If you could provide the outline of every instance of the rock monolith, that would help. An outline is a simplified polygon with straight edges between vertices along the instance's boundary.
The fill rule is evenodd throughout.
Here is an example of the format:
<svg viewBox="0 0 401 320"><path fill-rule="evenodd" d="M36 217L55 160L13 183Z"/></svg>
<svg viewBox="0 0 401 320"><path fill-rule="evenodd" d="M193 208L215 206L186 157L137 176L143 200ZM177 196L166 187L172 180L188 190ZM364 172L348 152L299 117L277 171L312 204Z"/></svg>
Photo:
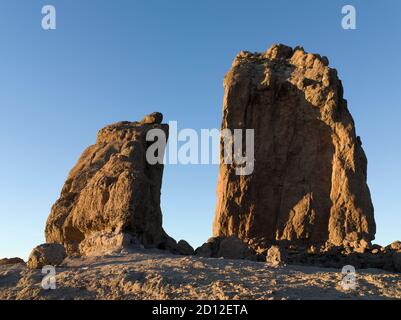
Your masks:
<svg viewBox="0 0 401 320"><path fill-rule="evenodd" d="M336 70L329 67L328 59L317 54L307 53L300 47L292 48L282 45L275 45L263 53L242 52L238 54L224 80L225 93L224 97L222 129L254 129L254 172L248 175L236 175L236 164L221 164L217 191L218 199L213 228L213 236L226 236L235 235L244 241L253 240L310 244L327 242L336 245L350 244L355 247L363 240L369 242L374 239L375 231L374 211L367 182L367 159L363 150L361 140L356 134L354 121L343 96L343 87Z"/></svg>
<svg viewBox="0 0 401 320"><path fill-rule="evenodd" d="M139 245L153 247L162 246L164 242L169 242L170 238L162 228L162 215L160 203L163 169L163 163L151 164L147 159L146 154L149 146L153 144L152 138L147 139L147 135L151 129L157 129L164 133L166 141L168 134L168 125L161 123L163 117L161 113L152 113L139 122L120 122L107 126L99 131L96 143L85 150L70 173L62 189L60 197L53 206L47 221L45 232L47 243L62 243L67 251L68 255L97 255L120 248Z"/></svg>

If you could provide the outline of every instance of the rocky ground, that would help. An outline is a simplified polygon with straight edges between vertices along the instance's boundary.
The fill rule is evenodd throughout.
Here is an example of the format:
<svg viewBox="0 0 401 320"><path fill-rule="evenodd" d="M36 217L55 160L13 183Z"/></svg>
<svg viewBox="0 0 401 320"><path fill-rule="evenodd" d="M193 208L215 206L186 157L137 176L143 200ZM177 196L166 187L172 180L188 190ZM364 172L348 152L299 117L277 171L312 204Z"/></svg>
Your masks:
<svg viewBox="0 0 401 320"><path fill-rule="evenodd" d="M348 292L341 287L342 274L340 269L334 269L291 265L274 268L263 262L172 255L161 251L139 249L134 252L100 257L82 258L67 258L61 266L57 267L56 290L45 290L40 286L44 275L38 270L30 270L22 263L0 266L0 299L401 299L401 274L375 269L367 269L357 270L357 288Z"/></svg>

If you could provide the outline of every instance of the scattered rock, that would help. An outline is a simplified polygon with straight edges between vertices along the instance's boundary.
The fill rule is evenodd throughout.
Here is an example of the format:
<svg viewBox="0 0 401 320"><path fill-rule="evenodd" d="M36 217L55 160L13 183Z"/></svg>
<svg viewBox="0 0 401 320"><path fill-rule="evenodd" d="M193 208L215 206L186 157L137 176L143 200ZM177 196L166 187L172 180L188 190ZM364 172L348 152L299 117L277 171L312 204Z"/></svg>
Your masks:
<svg viewBox="0 0 401 320"><path fill-rule="evenodd" d="M185 255L192 255L194 254L194 250L192 246L186 241L184 240L180 240L177 245L177 250L178 254Z"/></svg>
<svg viewBox="0 0 401 320"><path fill-rule="evenodd" d="M48 243L60 243L64 245L68 255L94 255L109 251L117 250L121 247L141 244L147 247L156 247L161 244L167 247L172 244L170 238L162 228L162 215L160 205L160 198L163 170L163 164L151 164L147 161L146 153L150 144L146 139L146 135L151 129L159 129L163 131L167 141L168 131L168 124L161 124L162 118L161 113L152 113L144 118L143 122L120 122L107 126L99 131L96 143L85 150L67 178L59 198L53 206L46 224L45 236Z"/></svg>
<svg viewBox="0 0 401 320"><path fill-rule="evenodd" d="M285 265L286 260L286 254L284 250L284 249L279 246L275 245L274 245L270 247L270 248L267 252L266 262L270 265L275 267Z"/></svg>
<svg viewBox="0 0 401 320"><path fill-rule="evenodd" d="M223 107L222 129L254 129L254 168L250 175L238 175L240 167L234 163L228 165L221 161L218 186L218 199L213 228L213 236L227 236L233 234L245 241L256 238L264 238L272 242L279 241L302 242L308 246L327 241L339 247L345 241L359 243L364 240L367 244L374 239L375 231L374 211L367 182L367 159L355 132L354 121L348 109L347 102L343 97L343 88L335 69L328 68L328 59L315 54L307 53L300 47L293 49L283 45L274 45L265 54L239 53L224 80L225 93ZM367 249L364 245L358 245L360 253Z"/></svg>
<svg viewBox="0 0 401 320"><path fill-rule="evenodd" d="M6 258L0 259L0 266L5 265L23 264L25 264L24 260L20 258L16 257L12 258Z"/></svg>
<svg viewBox="0 0 401 320"><path fill-rule="evenodd" d="M34 248L29 257L27 265L31 269L38 269L43 267L47 265L56 266L61 264L66 257L66 253L65 249L62 244L52 243L43 244L38 246Z"/></svg>

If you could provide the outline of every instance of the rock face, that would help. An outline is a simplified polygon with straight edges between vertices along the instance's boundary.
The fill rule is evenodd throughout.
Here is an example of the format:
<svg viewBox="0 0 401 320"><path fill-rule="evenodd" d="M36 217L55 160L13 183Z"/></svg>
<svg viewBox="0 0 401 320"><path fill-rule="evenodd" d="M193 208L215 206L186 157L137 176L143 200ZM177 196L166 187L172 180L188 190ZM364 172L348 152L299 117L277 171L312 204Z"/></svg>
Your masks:
<svg viewBox="0 0 401 320"><path fill-rule="evenodd" d="M41 268L47 265L57 266L61 264L66 257L66 253L65 248L60 244L52 243L43 244L38 246L33 249L29 257L27 265L31 269L36 269Z"/></svg>
<svg viewBox="0 0 401 320"><path fill-rule="evenodd" d="M272 242L283 242L311 244L328 242L337 245L345 243L358 243L362 240L369 242L374 239L375 227L372 202L367 184L367 161L360 138L356 135L354 122L343 96L343 88L335 69L328 68L328 59L315 54L307 53L300 47L293 49L283 45L275 45L264 53L242 52L238 54L224 80L225 92L223 110L222 129L254 129L255 160L253 174L236 176L235 165L221 163L217 190L218 200L213 228L214 237L234 235L245 241L260 239Z"/></svg>
<svg viewBox="0 0 401 320"><path fill-rule="evenodd" d="M162 215L160 207L160 199L163 170L163 164L150 164L145 157L148 147L154 143L147 141L146 136L150 129L160 129L165 135L166 141L168 134L168 124L161 124L163 118L161 113L154 113L147 116L140 122L120 122L107 126L99 131L96 143L85 150L67 178L58 200L53 206L47 221L45 232L47 242L63 243L69 255L98 255L114 249L132 245L156 246L170 239L162 227Z"/></svg>

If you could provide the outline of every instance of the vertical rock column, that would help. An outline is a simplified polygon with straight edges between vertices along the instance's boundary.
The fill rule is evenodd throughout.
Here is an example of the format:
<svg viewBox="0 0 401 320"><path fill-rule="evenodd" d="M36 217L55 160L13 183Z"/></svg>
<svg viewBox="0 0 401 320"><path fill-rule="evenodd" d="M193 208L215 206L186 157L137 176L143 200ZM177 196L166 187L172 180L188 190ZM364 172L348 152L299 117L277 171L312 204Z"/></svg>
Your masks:
<svg viewBox="0 0 401 320"><path fill-rule="evenodd" d="M255 162L254 171L251 175L243 176L236 175L235 166L221 163L217 190L218 198L213 228L214 237L235 235L246 241L252 239L274 242L279 241L309 244L328 242L337 245L347 242L371 241L375 234L374 211L367 183L367 161L360 139L356 134L353 119L343 98L343 88L335 69L328 68L328 58L306 52L300 47L293 49L283 45L274 45L264 53L242 52L238 54L224 80L225 93L224 98L222 128L235 129L254 129L255 139Z"/></svg>

